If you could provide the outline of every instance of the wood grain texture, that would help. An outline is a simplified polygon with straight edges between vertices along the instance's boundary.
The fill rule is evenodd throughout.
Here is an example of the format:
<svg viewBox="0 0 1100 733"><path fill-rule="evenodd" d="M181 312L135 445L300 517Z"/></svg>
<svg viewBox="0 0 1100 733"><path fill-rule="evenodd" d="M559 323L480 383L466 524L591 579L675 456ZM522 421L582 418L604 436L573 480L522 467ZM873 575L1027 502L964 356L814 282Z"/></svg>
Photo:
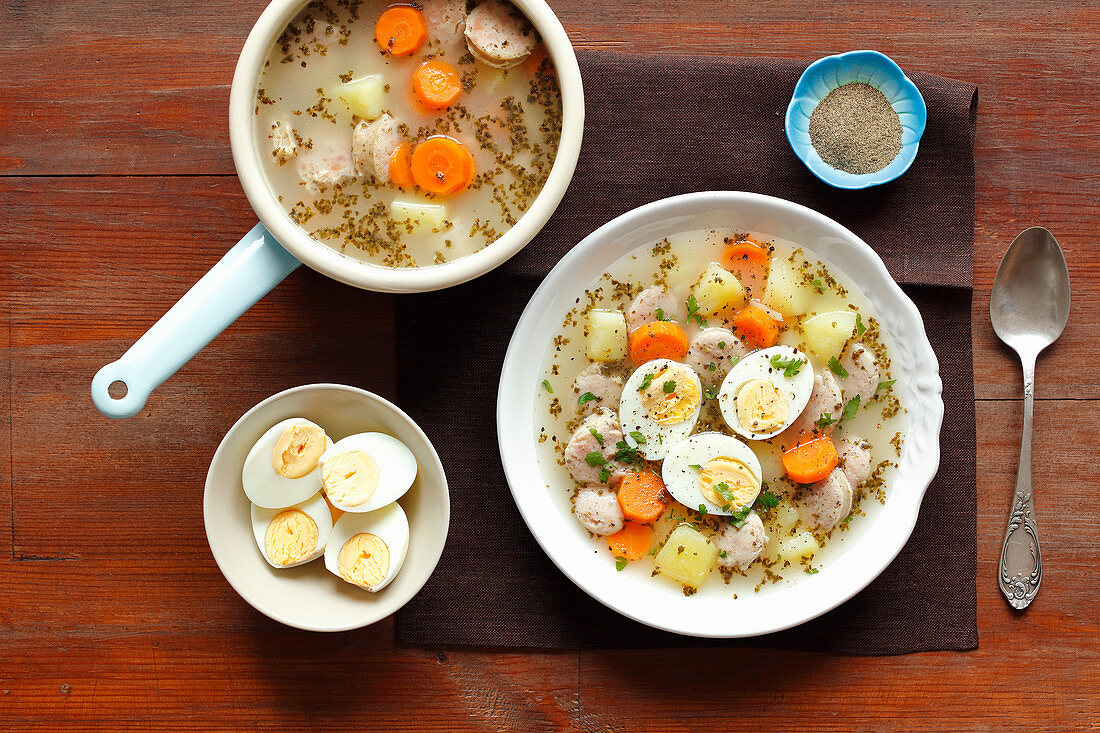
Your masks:
<svg viewBox="0 0 1100 733"><path fill-rule="evenodd" d="M1099 206L1100 123L1092 107L1099 96L1100 9L1094 3L871 2L845 0L808 9L803 2L696 2L685 8L660 1L552 2L578 47L811 58L851 48L877 47L908 67L966 79L979 84L973 364L978 403L979 651L872 659L754 650L559 653L395 649L391 624L325 637L283 629L243 604L220 576L205 544L200 498L207 462L230 424L259 399L288 386L322 380L347 382L393 395L395 335L392 297L360 292L300 269L155 392L141 416L115 423L94 412L87 395L90 376L142 334L254 221L234 176L224 115L236 53L264 2L8 1L0 7L5 33L0 66L11 70L0 93L0 314L0 404L8 413L0 428L0 540L0 729L342 730L824 730L1074 730L1100 727L1099 527L1093 509L1100 392L1094 324L1100 317ZM1035 222L1049 227L1064 246L1073 276L1073 312L1064 338L1040 361L1036 423L1037 510L1045 561L1043 589L1027 614L1012 613L997 592L994 573L1013 481L1020 417L1018 368L988 327L988 293L1000 254L1018 231Z"/></svg>

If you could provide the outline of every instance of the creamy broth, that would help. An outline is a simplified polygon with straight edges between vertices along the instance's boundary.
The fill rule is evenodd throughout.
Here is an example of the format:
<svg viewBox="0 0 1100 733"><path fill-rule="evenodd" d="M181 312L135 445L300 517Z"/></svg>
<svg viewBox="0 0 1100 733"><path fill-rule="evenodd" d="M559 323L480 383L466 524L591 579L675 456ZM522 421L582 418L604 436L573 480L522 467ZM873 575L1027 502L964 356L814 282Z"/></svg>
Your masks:
<svg viewBox="0 0 1100 733"><path fill-rule="evenodd" d="M836 558L878 516L896 472L907 424L906 412L893 394L889 340L879 329L875 311L856 285L837 268L822 261L793 242L748 234L753 240L772 249L772 262L779 258L794 264L813 287L811 306L802 317L789 319L778 340L807 354L815 374L830 367L811 351L798 325L818 313L852 309L860 315L861 340L875 355L883 383L871 399L838 422L832 437L835 442L857 435L870 444L872 474L869 480L853 489L850 514L832 529L812 532L820 548L807 557L777 558L781 542L811 530L803 516L791 527L788 511L782 527L778 508L757 509L769 539L760 558L743 569L714 569L697 590L657 573L654 557L675 527L687 523L713 540L718 517L702 514L673 500L655 524L654 540L646 557L629 563L617 562L605 536L589 535L594 561L618 566L622 572L666 587L670 593L737 596L791 585L816 572ZM536 414L539 436L539 472L563 513L573 513L573 498L582 487L570 474L565 465L566 444L581 421L572 384L577 375L592 363L586 354L586 317L592 309L618 309L625 312L638 292L662 284L682 302L709 263L717 261L734 233L709 230L686 232L641 248L617 261L578 298L576 307L567 315L546 356ZM803 487L786 480L778 436L765 441L742 439L759 459L766 490L788 507L798 508ZM704 392L703 408L693 434L714 431L737 437L725 422L712 394ZM608 368L625 379L636 368L628 360L622 365ZM681 324L691 339L701 331L698 321ZM661 472L661 463L648 462L639 466Z"/></svg>
<svg viewBox="0 0 1100 733"><path fill-rule="evenodd" d="M542 188L551 170L561 132L561 97L553 66L541 41L525 61L509 69L494 68L472 57L461 29L467 6L464 0L427 0L419 5L429 28L426 43L411 56L393 56L383 52L375 39L375 23L392 2L312 2L290 25L271 51L257 89L254 128L257 144L265 154L265 175L290 218L314 238L352 258L390 267L423 267L449 262L474 253L497 239L520 219ZM467 188L451 195L433 195L413 185L402 188L356 169L350 153L353 130L360 119L339 96L346 86L376 74L382 76L381 110L395 119L401 138L413 146L433 136L444 135L459 141L473 157L475 176ZM414 71L429 58L448 62L460 73L462 91L456 102L442 110L429 109L416 98L411 85ZM272 136L277 125L292 128L297 153L283 161L274 151ZM347 181L311 183L304 176L352 169L354 177Z"/></svg>

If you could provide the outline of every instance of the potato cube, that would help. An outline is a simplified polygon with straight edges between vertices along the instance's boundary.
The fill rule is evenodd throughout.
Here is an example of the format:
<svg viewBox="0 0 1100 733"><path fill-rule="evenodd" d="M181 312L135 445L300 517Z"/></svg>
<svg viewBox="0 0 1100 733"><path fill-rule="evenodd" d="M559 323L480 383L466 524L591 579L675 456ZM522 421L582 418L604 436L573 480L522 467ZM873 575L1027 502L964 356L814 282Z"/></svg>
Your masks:
<svg viewBox="0 0 1100 733"><path fill-rule="evenodd" d="M345 103L352 113L365 120L374 120L382 114L385 94L385 85L381 74L373 74L341 85L336 92L340 99Z"/></svg>
<svg viewBox="0 0 1100 733"><path fill-rule="evenodd" d="M699 312L705 316L714 316L725 311L738 309L743 306L745 299L745 291L737 277L717 263L713 262L707 265L700 278L691 289L699 308Z"/></svg>
<svg viewBox="0 0 1100 733"><path fill-rule="evenodd" d="M787 501L780 501L775 510L775 520L779 527L785 530L790 530L797 524L800 518L797 508Z"/></svg>
<svg viewBox="0 0 1100 733"><path fill-rule="evenodd" d="M853 336L856 328L856 315L854 311L847 310L822 313L804 321L802 327L809 349L825 360L834 357L838 357L847 341Z"/></svg>
<svg viewBox="0 0 1100 733"><path fill-rule="evenodd" d="M804 314L810 307L813 295L808 285L804 282L802 273L788 259L774 258L770 266L763 301L770 307L778 311L787 318Z"/></svg>
<svg viewBox="0 0 1100 733"><path fill-rule="evenodd" d="M421 202L414 200L406 200L394 199L390 205L390 218L395 222L401 224L410 224L415 228L425 231L440 231L444 228L448 213L447 206L443 204L434 204Z"/></svg>
<svg viewBox="0 0 1100 733"><path fill-rule="evenodd" d="M778 555L781 559L793 562L797 562L801 558L811 558L821 547L812 533L807 531L780 541L778 548Z"/></svg>
<svg viewBox="0 0 1100 733"><path fill-rule="evenodd" d="M681 525L675 528L655 558L655 563L661 574L672 578L683 584L696 588L700 586L714 566L718 556L718 549L700 532L688 525Z"/></svg>
<svg viewBox="0 0 1100 733"><path fill-rule="evenodd" d="M612 362L624 359L627 355L628 343L627 325L623 313L618 310L593 309L588 314L586 352L589 360L601 362Z"/></svg>

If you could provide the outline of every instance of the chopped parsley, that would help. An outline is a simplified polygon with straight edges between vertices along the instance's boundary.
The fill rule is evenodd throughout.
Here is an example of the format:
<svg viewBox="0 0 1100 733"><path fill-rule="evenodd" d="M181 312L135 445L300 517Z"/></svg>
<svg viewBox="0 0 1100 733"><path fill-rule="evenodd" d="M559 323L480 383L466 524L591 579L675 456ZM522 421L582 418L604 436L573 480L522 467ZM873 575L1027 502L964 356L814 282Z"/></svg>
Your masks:
<svg viewBox="0 0 1100 733"><path fill-rule="evenodd" d="M718 388L713 388L709 387L704 389L704 396L709 399L714 399L718 397L719 392Z"/></svg>
<svg viewBox="0 0 1100 733"><path fill-rule="evenodd" d="M664 394L671 394L675 391L677 382L674 380L668 380L663 383L662 387Z"/></svg>
<svg viewBox="0 0 1100 733"><path fill-rule="evenodd" d="M743 527L750 512L754 510L758 512L765 512L777 506L780 500L769 491L763 490L751 506L745 507L730 515L729 521L735 528L739 529Z"/></svg>
<svg viewBox="0 0 1100 733"><path fill-rule="evenodd" d="M706 319L698 313L700 307L698 304L694 294L691 294L685 302L687 310L687 316L686 320L690 323L692 319L695 319L701 328L705 328L708 325Z"/></svg>
<svg viewBox="0 0 1100 733"><path fill-rule="evenodd" d="M599 475L599 479L601 483L607 483L610 478L611 474L610 470L605 466L600 469Z"/></svg>
<svg viewBox="0 0 1100 733"><path fill-rule="evenodd" d="M708 363L705 368L711 372L715 372L717 368L717 364L716 363L712 361L712 362Z"/></svg>
<svg viewBox="0 0 1100 733"><path fill-rule="evenodd" d="M725 349L726 347L726 342L723 340L718 342L718 348L721 349Z"/></svg>
<svg viewBox="0 0 1100 733"><path fill-rule="evenodd" d="M867 328L862 322L861 316L858 312L856 315L856 327L857 337L861 337L866 332Z"/></svg>
<svg viewBox="0 0 1100 733"><path fill-rule="evenodd" d="M707 514L707 510L705 504L700 504L698 508L698 511L701 516L705 516Z"/></svg>
<svg viewBox="0 0 1100 733"><path fill-rule="evenodd" d="M696 470L701 470L701 467L702 468L700 464L689 464L689 468Z"/></svg>
<svg viewBox="0 0 1100 733"><path fill-rule="evenodd" d="M549 393L552 394L553 390L548 380L544 379L542 383L543 388Z"/></svg>
<svg viewBox="0 0 1100 733"><path fill-rule="evenodd" d="M664 321L671 320L666 317L662 308L658 307L655 312L656 318L659 321Z"/></svg>
<svg viewBox="0 0 1100 733"><path fill-rule="evenodd" d="M644 375L641 383L637 389L638 392L641 392L645 390L649 387L653 380L655 375L651 373Z"/></svg>
<svg viewBox="0 0 1100 733"><path fill-rule="evenodd" d="M770 491L764 490L758 497L753 506L766 510L777 507L779 503L779 499L773 494Z"/></svg>
<svg viewBox="0 0 1100 733"><path fill-rule="evenodd" d="M578 400L578 404L582 405L594 400L598 400L597 396L590 392L585 392L579 396Z"/></svg>
<svg viewBox="0 0 1100 733"><path fill-rule="evenodd" d="M879 382L876 388L876 392L885 388L891 387L896 383L897 379L893 379L887 381Z"/></svg>
<svg viewBox="0 0 1100 733"><path fill-rule="evenodd" d="M721 558L725 559L727 556L727 551L723 550L719 552L718 557Z"/></svg>
<svg viewBox="0 0 1100 733"><path fill-rule="evenodd" d="M736 496L731 488L725 481L712 485L715 491L728 505L736 500Z"/></svg>
<svg viewBox="0 0 1100 733"><path fill-rule="evenodd" d="M644 435L639 431L630 431L629 435L635 442L641 445L646 444L646 440Z"/></svg>
<svg viewBox="0 0 1100 733"><path fill-rule="evenodd" d="M837 419L832 417L829 413L822 413L820 417L816 420L816 424L819 428L823 428L828 426L837 422Z"/></svg>
<svg viewBox="0 0 1100 733"><path fill-rule="evenodd" d="M829 359L828 366L831 371L839 377L843 379L849 376L848 372L839 361L836 356L834 356Z"/></svg>
<svg viewBox="0 0 1100 733"><path fill-rule="evenodd" d="M849 420L853 418L859 409L860 403L860 395L856 395L848 401L844 406L842 419Z"/></svg>
<svg viewBox="0 0 1100 733"><path fill-rule="evenodd" d="M815 290L819 293L824 293L825 289L824 283L819 278L815 278L810 283Z"/></svg>
<svg viewBox="0 0 1100 733"><path fill-rule="evenodd" d="M819 568L811 567L812 568L808 568L804 571L808 574L816 574L819 572Z"/></svg>
<svg viewBox="0 0 1100 733"><path fill-rule="evenodd" d="M627 565L629 561L622 557L616 557L615 567L617 571L622 571Z"/></svg>
<svg viewBox="0 0 1100 733"><path fill-rule="evenodd" d="M627 444L625 440L621 440L616 443L616 451L613 457L617 461L634 464L641 460L641 456L638 451Z"/></svg>
<svg viewBox="0 0 1100 733"><path fill-rule="evenodd" d="M590 428L590 433L594 436L601 447L605 446L604 445L604 440L602 434L598 432L595 428Z"/></svg>
<svg viewBox="0 0 1100 733"><path fill-rule="evenodd" d="M798 374L802 366L806 363L805 360L790 358L786 359L777 354L771 357L770 362L772 367L783 372L783 376L789 378Z"/></svg>
<svg viewBox="0 0 1100 733"><path fill-rule="evenodd" d="M588 453L585 457L585 461L588 465L593 467L604 466L607 462L602 453L596 451Z"/></svg>

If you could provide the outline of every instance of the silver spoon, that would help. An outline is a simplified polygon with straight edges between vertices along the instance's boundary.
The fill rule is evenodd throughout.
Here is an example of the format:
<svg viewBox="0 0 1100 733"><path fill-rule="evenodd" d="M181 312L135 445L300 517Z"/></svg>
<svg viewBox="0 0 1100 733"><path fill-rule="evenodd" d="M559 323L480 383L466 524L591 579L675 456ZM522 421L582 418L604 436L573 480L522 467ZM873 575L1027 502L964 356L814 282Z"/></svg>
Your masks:
<svg viewBox="0 0 1100 733"><path fill-rule="evenodd" d="M1053 235L1043 227L1032 227L1017 236L1002 259L994 279L990 308L992 326L999 338L1018 353L1023 366L1024 396L1023 430L1015 492L1001 554L998 579L1000 588L1010 604L1017 609L1026 608L1034 598L1040 585L1042 570L1032 494L1032 439L1034 372L1037 355L1060 336L1067 322L1070 306L1070 286L1068 269L1062 252Z"/></svg>

